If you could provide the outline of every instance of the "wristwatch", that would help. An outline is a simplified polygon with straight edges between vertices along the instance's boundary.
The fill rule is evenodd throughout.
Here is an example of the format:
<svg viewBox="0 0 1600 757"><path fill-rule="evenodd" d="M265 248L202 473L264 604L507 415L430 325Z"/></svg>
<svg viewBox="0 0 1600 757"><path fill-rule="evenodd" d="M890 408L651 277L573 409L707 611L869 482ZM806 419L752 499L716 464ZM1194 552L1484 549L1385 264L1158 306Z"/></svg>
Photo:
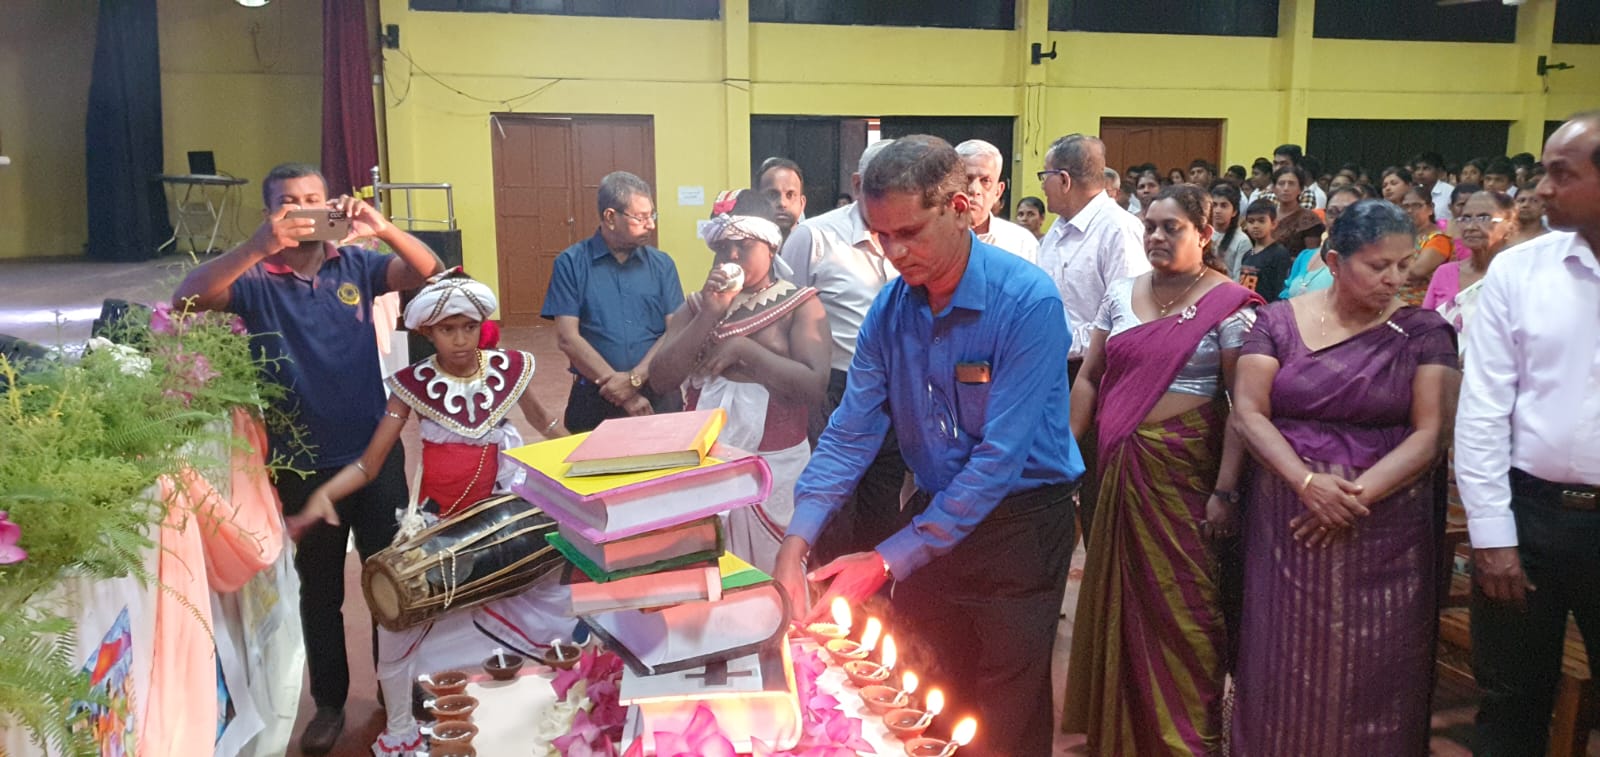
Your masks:
<svg viewBox="0 0 1600 757"><path fill-rule="evenodd" d="M643 379L637 374L631 371L628 376L630 385L636 389L642 387L643 383Z"/></svg>

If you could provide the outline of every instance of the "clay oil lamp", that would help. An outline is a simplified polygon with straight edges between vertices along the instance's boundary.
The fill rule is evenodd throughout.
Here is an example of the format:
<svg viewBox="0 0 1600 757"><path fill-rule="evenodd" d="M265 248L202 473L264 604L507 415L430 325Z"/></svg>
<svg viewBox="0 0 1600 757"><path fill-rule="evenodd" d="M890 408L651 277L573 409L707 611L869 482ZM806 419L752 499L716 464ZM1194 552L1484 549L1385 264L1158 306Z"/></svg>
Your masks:
<svg viewBox="0 0 1600 757"><path fill-rule="evenodd" d="M525 662L522 656L515 654L506 654L501 648L496 648L493 655L483 662L483 668L494 681L508 681L515 678Z"/></svg>
<svg viewBox="0 0 1600 757"><path fill-rule="evenodd" d="M843 665L850 661L861 661L866 660L882 632L881 623L875 618L870 617L863 631L862 640L857 642L846 639L831 640L825 643L824 647L833 663L839 665Z"/></svg>
<svg viewBox="0 0 1600 757"><path fill-rule="evenodd" d="M450 670L429 675L425 674L418 676L418 680L425 689L436 698L445 696L462 694L470 680L470 676L465 672L457 670Z"/></svg>
<svg viewBox="0 0 1600 757"><path fill-rule="evenodd" d="M969 744L975 736L977 727L976 720L969 717L960 721L952 733L952 738L948 741L926 737L916 737L905 742L905 751L908 757L951 757L959 747Z"/></svg>
<svg viewBox="0 0 1600 757"><path fill-rule="evenodd" d="M902 674L902 683L899 689L885 685L870 685L862 687L861 694L865 707L873 714L881 716L893 709L904 709L909 705L910 695L915 692L919 682L917 677L913 672L907 671Z"/></svg>
<svg viewBox="0 0 1600 757"><path fill-rule="evenodd" d="M471 696L463 694L455 694L435 698L424 703L425 707L434 715L436 721L441 723L451 721L469 721L478 704L478 700Z"/></svg>
<svg viewBox="0 0 1600 757"><path fill-rule="evenodd" d="M552 668L562 670L569 670L578 664L581 654L581 648L577 645L564 643L558 639L552 641L549 650L544 653L542 662Z"/></svg>
<svg viewBox="0 0 1600 757"><path fill-rule="evenodd" d="M903 741L909 741L918 737L928 728L934 717L940 713L945 705L944 696L940 690L935 688L928 692L924 710L910 707L891 710L883 715L883 723L895 736Z"/></svg>
<svg viewBox="0 0 1600 757"><path fill-rule="evenodd" d="M896 659L896 647L892 636L885 636L879 662L864 660L847 661L843 665L844 670L851 683L858 687L884 684L889 681Z"/></svg>
<svg viewBox="0 0 1600 757"><path fill-rule="evenodd" d="M845 639L850 633L852 622L851 612L847 601L842 597L835 597L830 606L830 613L833 619L832 623L821 622L808 624L805 629L806 634L820 644L826 644L832 641Z"/></svg>

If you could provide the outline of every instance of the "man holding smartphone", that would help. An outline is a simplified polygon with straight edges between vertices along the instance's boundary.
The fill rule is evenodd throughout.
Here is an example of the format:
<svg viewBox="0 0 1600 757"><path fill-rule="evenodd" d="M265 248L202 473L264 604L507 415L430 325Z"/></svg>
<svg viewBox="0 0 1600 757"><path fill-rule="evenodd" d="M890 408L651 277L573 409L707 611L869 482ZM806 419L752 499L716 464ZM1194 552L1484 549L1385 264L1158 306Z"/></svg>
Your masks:
<svg viewBox="0 0 1600 757"><path fill-rule="evenodd" d="M285 428L268 428L273 458L307 474L279 473L274 483L287 516L301 511L312 491L347 465L358 460L384 412L386 402L373 323L372 299L390 291L416 288L444 267L435 254L415 236L398 229L366 202L349 196L328 199L326 181L316 168L299 163L275 166L262 183L266 219L249 240L189 273L174 294L173 307L227 311L240 315L251 334L254 353L267 359L263 377L288 389L282 408L305 433L293 440ZM332 749L342 731L349 680L342 612L346 544L353 529L361 560L388 546L397 531L396 510L407 501L403 451L398 445L379 470L367 472L370 484L338 505L339 526L318 523L300 539L295 561L301 582L300 608L316 715L301 736L301 752L321 755ZM380 254L353 243L375 236L396 252ZM330 238L346 228L343 239Z"/></svg>

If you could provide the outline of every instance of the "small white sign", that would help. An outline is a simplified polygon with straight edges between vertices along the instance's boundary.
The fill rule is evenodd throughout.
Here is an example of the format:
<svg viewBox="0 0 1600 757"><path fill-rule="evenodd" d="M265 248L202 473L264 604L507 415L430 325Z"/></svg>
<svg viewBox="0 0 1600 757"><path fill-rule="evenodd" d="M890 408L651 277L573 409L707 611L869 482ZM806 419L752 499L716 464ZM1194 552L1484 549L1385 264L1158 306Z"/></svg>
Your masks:
<svg viewBox="0 0 1600 757"><path fill-rule="evenodd" d="M703 206L705 203L705 191L703 186L679 186L677 189L678 205L683 206Z"/></svg>

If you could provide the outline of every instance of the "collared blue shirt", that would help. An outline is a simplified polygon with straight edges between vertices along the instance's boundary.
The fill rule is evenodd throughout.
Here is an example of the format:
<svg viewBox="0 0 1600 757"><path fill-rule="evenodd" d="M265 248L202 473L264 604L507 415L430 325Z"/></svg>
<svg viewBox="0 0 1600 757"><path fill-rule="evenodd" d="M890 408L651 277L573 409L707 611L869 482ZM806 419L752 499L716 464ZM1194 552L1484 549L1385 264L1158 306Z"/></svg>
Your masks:
<svg viewBox="0 0 1600 757"><path fill-rule="evenodd" d="M341 467L359 458L373 435L386 405L372 312L372 298L388 292L387 271L391 256L355 246L331 247L314 277L303 278L274 255L249 269L231 285L228 310L239 315L251 334L253 353L268 360L262 371L265 379L283 386L289 391L283 407L306 432L305 449L291 448L281 429L268 429L273 454L288 456L295 467L305 470Z"/></svg>
<svg viewBox="0 0 1600 757"><path fill-rule="evenodd" d="M644 245L636 249L620 264L597 230L595 235L564 250L555 261L541 316L552 320L559 316L577 316L580 334L615 370L629 370L636 366L665 331L667 317L685 302L674 262L665 252Z"/></svg>
<svg viewBox="0 0 1600 757"><path fill-rule="evenodd" d="M1079 479L1085 468L1069 427L1066 358L1071 340L1058 290L1039 267L973 237L967 266L947 308L934 315L924 290L896 279L881 291L862 324L845 394L796 486L795 510L788 531L814 543L825 522L846 501L876 454L891 423L918 488L933 495L927 509L877 547L895 576L902 579L959 543L1009 494ZM991 378L985 383L963 383L956 378L957 364L988 364Z"/></svg>

